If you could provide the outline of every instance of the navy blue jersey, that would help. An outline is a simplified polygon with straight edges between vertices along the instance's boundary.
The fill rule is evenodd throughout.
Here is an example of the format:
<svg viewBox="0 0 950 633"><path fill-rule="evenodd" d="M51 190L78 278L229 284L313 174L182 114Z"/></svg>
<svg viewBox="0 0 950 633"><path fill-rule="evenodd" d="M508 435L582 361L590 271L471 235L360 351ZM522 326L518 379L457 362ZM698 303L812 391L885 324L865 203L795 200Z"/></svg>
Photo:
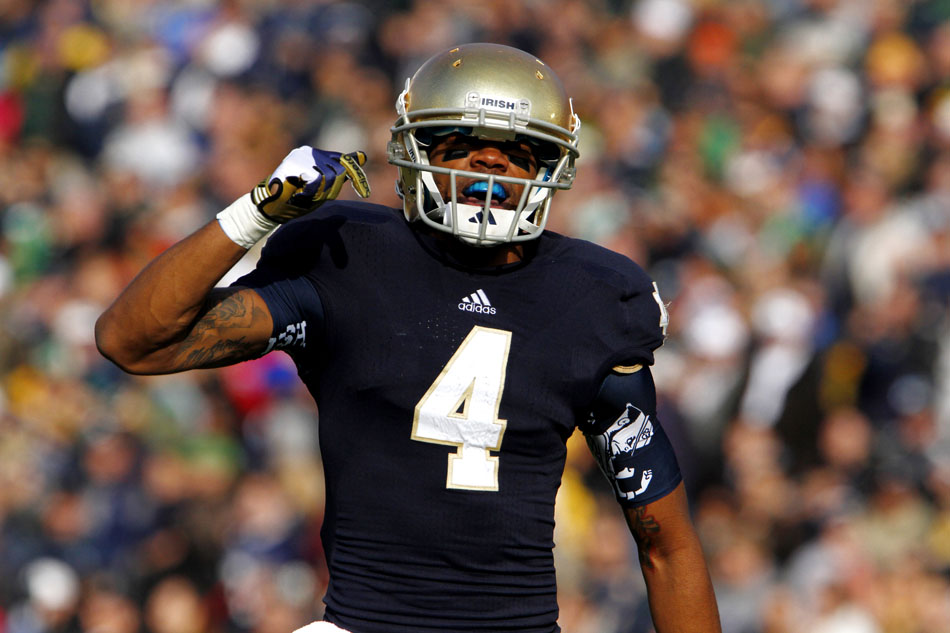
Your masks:
<svg viewBox="0 0 950 633"><path fill-rule="evenodd" d="M554 502L565 460L565 443L577 424L586 420L601 383L615 364L653 363L653 350L662 343L661 309L652 280L630 259L589 243L547 232L530 244L526 262L499 267L480 267L456 258L468 248L412 229L397 210L365 203L335 202L284 226L269 239L256 270L236 284L258 289L276 320L273 346L290 352L320 411L320 445L328 488L323 533L331 580L325 600L327 619L355 633L418 631L558 631L553 546Z"/></svg>

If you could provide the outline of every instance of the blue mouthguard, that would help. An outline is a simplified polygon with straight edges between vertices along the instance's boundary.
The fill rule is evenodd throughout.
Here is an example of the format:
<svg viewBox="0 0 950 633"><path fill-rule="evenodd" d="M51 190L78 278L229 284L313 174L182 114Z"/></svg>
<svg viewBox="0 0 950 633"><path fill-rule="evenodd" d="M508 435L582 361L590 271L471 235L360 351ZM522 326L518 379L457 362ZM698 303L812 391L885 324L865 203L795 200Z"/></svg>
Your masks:
<svg viewBox="0 0 950 633"><path fill-rule="evenodd" d="M462 192L464 196L472 196L475 194L485 194L488 189L488 183L484 181L476 181L465 187ZM499 184L495 183L492 190L492 197L504 201L508 196L504 188Z"/></svg>

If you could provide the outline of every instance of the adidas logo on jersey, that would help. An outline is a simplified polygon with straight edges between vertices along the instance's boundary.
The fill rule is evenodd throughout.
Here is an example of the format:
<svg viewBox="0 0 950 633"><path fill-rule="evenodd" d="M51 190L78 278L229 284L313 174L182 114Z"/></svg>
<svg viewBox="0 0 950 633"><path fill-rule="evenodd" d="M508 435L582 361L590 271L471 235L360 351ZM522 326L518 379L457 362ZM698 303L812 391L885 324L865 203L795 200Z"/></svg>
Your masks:
<svg viewBox="0 0 950 633"><path fill-rule="evenodd" d="M488 298L482 289L480 289L468 296L462 298L458 305L458 309L463 311L484 314L488 314L492 315L496 313L496 309L491 304Z"/></svg>

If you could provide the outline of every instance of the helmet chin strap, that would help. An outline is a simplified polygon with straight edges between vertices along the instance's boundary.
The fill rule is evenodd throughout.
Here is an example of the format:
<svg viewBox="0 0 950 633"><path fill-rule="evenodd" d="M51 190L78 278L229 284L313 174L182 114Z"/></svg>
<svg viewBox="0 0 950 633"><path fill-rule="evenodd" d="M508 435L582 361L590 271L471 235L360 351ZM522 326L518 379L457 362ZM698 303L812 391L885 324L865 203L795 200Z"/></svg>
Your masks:
<svg viewBox="0 0 950 633"><path fill-rule="evenodd" d="M477 245L490 246L505 242L512 222L516 221L516 210L493 208L489 208L486 221L484 206L456 203L454 213L451 201L443 207L443 222L449 229L453 228L454 217L459 219L459 236L463 241ZM481 236L481 228L487 220L484 239Z"/></svg>

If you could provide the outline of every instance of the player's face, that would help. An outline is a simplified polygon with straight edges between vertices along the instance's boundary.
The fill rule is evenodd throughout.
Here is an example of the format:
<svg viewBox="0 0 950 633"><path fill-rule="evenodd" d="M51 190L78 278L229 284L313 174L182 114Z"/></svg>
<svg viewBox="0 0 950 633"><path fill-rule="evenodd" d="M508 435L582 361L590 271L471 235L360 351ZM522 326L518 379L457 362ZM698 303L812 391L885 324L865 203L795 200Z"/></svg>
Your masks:
<svg viewBox="0 0 950 633"><path fill-rule="evenodd" d="M538 164L529 144L521 141L504 141L484 140L456 133L435 139L428 153L430 165L446 168L512 177L533 179L538 174ZM484 180L456 177L457 201L463 204L484 205L486 196L492 196L491 208L516 209L525 186L511 183L495 183L492 193L487 191L487 184ZM436 185L444 200L451 200L449 174L433 174Z"/></svg>

